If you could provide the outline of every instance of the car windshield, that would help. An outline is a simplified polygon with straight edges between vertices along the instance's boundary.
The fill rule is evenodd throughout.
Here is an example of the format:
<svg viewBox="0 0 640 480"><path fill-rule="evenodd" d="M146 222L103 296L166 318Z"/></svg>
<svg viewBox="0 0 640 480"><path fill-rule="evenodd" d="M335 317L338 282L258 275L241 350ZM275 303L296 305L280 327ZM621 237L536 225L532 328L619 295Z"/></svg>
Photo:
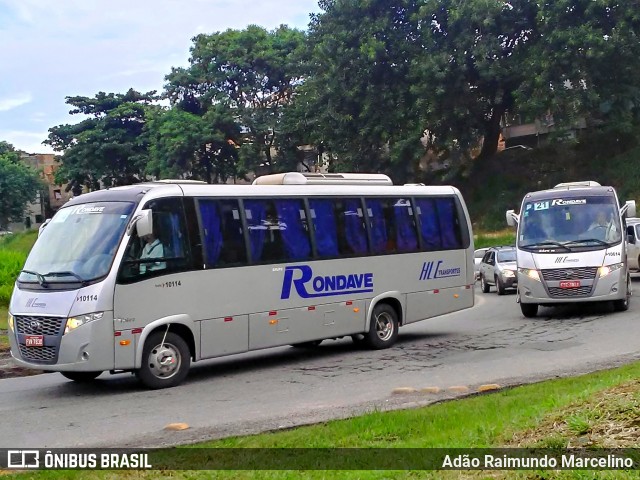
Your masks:
<svg viewBox="0 0 640 480"><path fill-rule="evenodd" d="M503 251L498 251L497 256L498 262L515 262L516 260L516 254L515 250L507 250Z"/></svg>
<svg viewBox="0 0 640 480"><path fill-rule="evenodd" d="M576 247L592 247L599 248L612 245L621 241L621 231L620 220L617 206L613 197L609 196L587 196L585 197L559 198L552 198L545 200L525 203L522 211L518 236L518 246L525 248L563 248L568 251Z"/></svg>
<svg viewBox="0 0 640 480"><path fill-rule="evenodd" d="M110 268L117 248L135 204L124 202L104 202L79 205L62 208L43 229L27 259L23 270L17 279L21 282L56 283L70 283L85 282L105 276Z"/></svg>

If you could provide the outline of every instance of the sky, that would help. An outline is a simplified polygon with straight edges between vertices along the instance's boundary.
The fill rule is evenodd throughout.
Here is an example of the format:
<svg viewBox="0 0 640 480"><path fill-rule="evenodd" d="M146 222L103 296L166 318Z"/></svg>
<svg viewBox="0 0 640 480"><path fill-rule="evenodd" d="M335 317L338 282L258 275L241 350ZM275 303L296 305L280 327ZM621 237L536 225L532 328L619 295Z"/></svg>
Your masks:
<svg viewBox="0 0 640 480"><path fill-rule="evenodd" d="M69 115L70 106L64 103L67 96L93 96L100 91L124 94L130 87L142 92L153 90L162 91L165 76L174 67L187 66L193 36L203 33L213 33L230 29L243 29L252 23L273 30L282 24L306 30L309 22L309 15L320 11L316 0L0 0L0 138L29 153L52 153L53 149L40 143L45 140L51 127L81 121L80 115Z"/></svg>

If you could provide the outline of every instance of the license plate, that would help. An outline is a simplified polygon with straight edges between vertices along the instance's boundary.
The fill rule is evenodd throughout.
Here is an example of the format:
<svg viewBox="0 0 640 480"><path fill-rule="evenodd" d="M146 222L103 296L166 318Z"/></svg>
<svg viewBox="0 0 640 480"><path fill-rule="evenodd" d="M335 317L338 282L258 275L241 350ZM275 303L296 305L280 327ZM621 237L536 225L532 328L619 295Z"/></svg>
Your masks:
<svg viewBox="0 0 640 480"><path fill-rule="evenodd" d="M559 285L561 289L562 288L577 288L581 286L580 281L561 281Z"/></svg>
<svg viewBox="0 0 640 480"><path fill-rule="evenodd" d="M31 335L25 337L25 345L28 347L42 347L44 338L43 335Z"/></svg>

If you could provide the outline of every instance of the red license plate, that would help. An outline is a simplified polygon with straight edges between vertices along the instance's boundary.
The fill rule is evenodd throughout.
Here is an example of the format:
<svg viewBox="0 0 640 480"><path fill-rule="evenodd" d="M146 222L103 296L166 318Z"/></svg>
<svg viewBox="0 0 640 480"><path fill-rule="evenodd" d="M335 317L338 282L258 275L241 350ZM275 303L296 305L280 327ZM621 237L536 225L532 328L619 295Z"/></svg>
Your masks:
<svg viewBox="0 0 640 480"><path fill-rule="evenodd" d="M25 337L25 345L28 347L42 347L44 338L43 335L30 335Z"/></svg>
<svg viewBox="0 0 640 480"><path fill-rule="evenodd" d="M559 285L561 289L562 288L577 288L581 286L581 285L580 281L561 281Z"/></svg>

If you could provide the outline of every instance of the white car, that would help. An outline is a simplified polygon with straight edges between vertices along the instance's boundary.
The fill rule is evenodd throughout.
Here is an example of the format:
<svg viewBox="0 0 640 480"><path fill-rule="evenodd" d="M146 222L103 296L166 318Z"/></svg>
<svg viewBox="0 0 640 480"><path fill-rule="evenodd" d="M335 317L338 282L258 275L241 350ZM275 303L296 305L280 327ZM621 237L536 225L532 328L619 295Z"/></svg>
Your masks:
<svg viewBox="0 0 640 480"><path fill-rule="evenodd" d="M475 279L477 280L479 277L479 269L481 261L489 247L485 247L485 248L476 249L474 252L474 265Z"/></svg>

